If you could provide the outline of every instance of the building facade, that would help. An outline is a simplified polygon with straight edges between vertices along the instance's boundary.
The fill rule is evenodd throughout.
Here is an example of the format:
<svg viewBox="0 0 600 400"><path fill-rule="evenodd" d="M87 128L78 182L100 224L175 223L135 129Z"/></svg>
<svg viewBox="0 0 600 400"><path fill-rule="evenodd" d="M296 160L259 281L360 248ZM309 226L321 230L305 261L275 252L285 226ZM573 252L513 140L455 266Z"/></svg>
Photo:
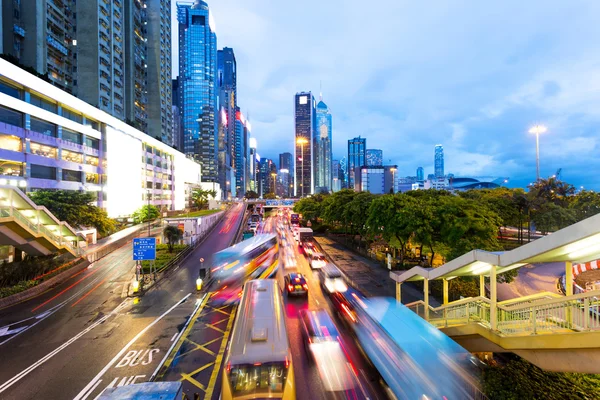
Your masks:
<svg viewBox="0 0 600 400"><path fill-rule="evenodd" d="M267 158L260 158L259 183L259 195L263 196L269 193L274 193L275 188L276 176L276 167L272 160Z"/></svg>
<svg viewBox="0 0 600 400"><path fill-rule="evenodd" d="M368 191L373 194L386 194L395 189L394 180L395 182L395 173L398 166L392 165L390 166L366 166L356 167L355 176L355 185L354 189L357 191Z"/></svg>
<svg viewBox="0 0 600 400"><path fill-rule="evenodd" d="M234 142L234 167L235 185L236 197L244 197L246 190L246 170L247 158L248 136L250 133L250 123L239 109L236 112L236 128Z"/></svg>
<svg viewBox="0 0 600 400"><path fill-rule="evenodd" d="M424 171L423 167L418 167L416 171L416 180L420 182L424 181L425 179L424 175Z"/></svg>
<svg viewBox="0 0 600 400"><path fill-rule="evenodd" d="M363 138L359 137L352 139L348 140L348 157L347 164L348 184L348 188L354 189L355 179L356 168L363 167L366 163L366 138Z"/></svg>
<svg viewBox="0 0 600 400"><path fill-rule="evenodd" d="M219 93L219 123L218 146L218 157L219 179L222 188L227 188L223 191L226 199L231 193L231 188L226 182L231 179L232 174L238 175L238 169L236 152L237 122L239 108L237 105L237 84L236 61L233 49L227 47L217 52L217 82Z"/></svg>
<svg viewBox="0 0 600 400"><path fill-rule="evenodd" d="M254 191L254 192L258 193L257 176L257 162L259 161L257 158L257 143L256 138L250 136L248 141L249 145L249 149L248 168L249 173L248 178L248 190Z"/></svg>
<svg viewBox="0 0 600 400"><path fill-rule="evenodd" d="M294 193L293 192L293 185L292 172L293 166L293 157L291 153L287 152L279 154L279 174L281 182L282 187L280 195L284 197L292 197Z"/></svg>
<svg viewBox="0 0 600 400"><path fill-rule="evenodd" d="M367 149L366 152L366 165L369 166L379 166L383 165L383 154L382 150L378 149Z"/></svg>
<svg viewBox="0 0 600 400"><path fill-rule="evenodd" d="M148 202L164 210L178 210L186 207L186 194L192 187L200 185L200 165L174 149L104 112L5 61L0 59L0 184L9 184L30 191L39 189L88 191L97 193L97 205L107 210L109 217L128 216Z"/></svg>
<svg viewBox="0 0 600 400"><path fill-rule="evenodd" d="M443 146L441 145L436 145L435 147L434 160L434 176L437 178L444 178L445 174L444 173L444 155Z"/></svg>
<svg viewBox="0 0 600 400"><path fill-rule="evenodd" d="M315 132L315 152L316 156L315 165L315 192L323 192L331 192L332 174L331 166L332 158L332 116L326 104L323 102L321 97L319 102L316 107L316 124L317 128Z"/></svg>
<svg viewBox="0 0 600 400"><path fill-rule="evenodd" d="M295 132L295 152L294 156L295 162L294 174L295 190L295 195L301 197L314 193L314 182L315 142L314 138L316 125L315 110L315 101L311 92L300 92L295 95L294 108Z"/></svg>
<svg viewBox="0 0 600 400"><path fill-rule="evenodd" d="M342 190L343 174L341 166L341 165L339 160L332 160L332 192L336 192Z"/></svg>
<svg viewBox="0 0 600 400"><path fill-rule="evenodd" d="M193 4L187 3L177 3L179 34L179 66L180 102L184 134L183 147L183 152L197 160L202 166L202 180L208 182L218 182L218 123L215 113L217 109L216 74L217 52L217 40L212 15L206 2L197 0Z"/></svg>

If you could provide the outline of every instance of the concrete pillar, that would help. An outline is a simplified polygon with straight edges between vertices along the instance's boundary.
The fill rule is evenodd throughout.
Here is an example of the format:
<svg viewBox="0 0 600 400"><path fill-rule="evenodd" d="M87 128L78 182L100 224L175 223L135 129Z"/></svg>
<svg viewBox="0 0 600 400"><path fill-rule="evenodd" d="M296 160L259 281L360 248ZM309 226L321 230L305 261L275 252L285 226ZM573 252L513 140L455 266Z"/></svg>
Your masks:
<svg viewBox="0 0 600 400"><path fill-rule="evenodd" d="M402 304L401 291L401 283L397 282L396 283L396 301L401 304Z"/></svg>
<svg viewBox="0 0 600 400"><path fill-rule="evenodd" d="M572 263L571 261L565 261L565 296L573 296L573 279L574 281ZM567 306L565 318L566 319L567 327L572 327L573 319L571 308Z"/></svg>
<svg viewBox="0 0 600 400"><path fill-rule="evenodd" d="M443 304L446 305L448 304L448 289L449 283L447 279L445 278L443 278Z"/></svg>
<svg viewBox="0 0 600 400"><path fill-rule="evenodd" d="M479 295L480 297L484 297L486 296L485 287L485 277L483 274L479 276Z"/></svg>
<svg viewBox="0 0 600 400"><path fill-rule="evenodd" d="M497 328L497 276L496 272L498 267L493 264L490 271L490 310L491 330L496 332Z"/></svg>
<svg viewBox="0 0 600 400"><path fill-rule="evenodd" d="M429 281L426 277L424 280L424 299L425 307L424 314L425 320L429 320Z"/></svg>

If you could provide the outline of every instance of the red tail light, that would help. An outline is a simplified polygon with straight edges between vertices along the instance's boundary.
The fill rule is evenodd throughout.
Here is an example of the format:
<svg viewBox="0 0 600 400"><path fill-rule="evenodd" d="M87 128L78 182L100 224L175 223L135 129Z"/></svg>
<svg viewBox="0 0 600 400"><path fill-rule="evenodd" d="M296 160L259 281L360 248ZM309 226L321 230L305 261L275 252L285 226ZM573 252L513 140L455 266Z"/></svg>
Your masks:
<svg viewBox="0 0 600 400"><path fill-rule="evenodd" d="M231 369L231 363L228 363L227 366L227 373L230 373Z"/></svg>
<svg viewBox="0 0 600 400"><path fill-rule="evenodd" d="M285 367L288 368L289 366L289 360L287 356L285 358Z"/></svg>
<svg viewBox="0 0 600 400"><path fill-rule="evenodd" d="M289 284L288 287L288 291L293 291L293 285Z"/></svg>
<svg viewBox="0 0 600 400"><path fill-rule="evenodd" d="M308 290L308 286L306 283L302 285L305 290Z"/></svg>
<svg viewBox="0 0 600 400"><path fill-rule="evenodd" d="M254 366L260 366L263 364L259 362L258 363L254 363Z"/></svg>

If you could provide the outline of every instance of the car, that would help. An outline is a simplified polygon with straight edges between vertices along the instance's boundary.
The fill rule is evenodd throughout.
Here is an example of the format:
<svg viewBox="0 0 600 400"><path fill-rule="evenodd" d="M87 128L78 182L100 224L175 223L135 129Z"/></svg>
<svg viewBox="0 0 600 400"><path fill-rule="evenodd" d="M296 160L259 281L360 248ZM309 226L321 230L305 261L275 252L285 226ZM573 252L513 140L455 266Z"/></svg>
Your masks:
<svg viewBox="0 0 600 400"><path fill-rule="evenodd" d="M310 267L313 269L320 269L326 266L327 264L326 260L323 254L314 252L310 257Z"/></svg>
<svg viewBox="0 0 600 400"><path fill-rule="evenodd" d="M307 241L302 243L302 248L305 254L310 257L316 250L314 243L310 242L311 241Z"/></svg>
<svg viewBox="0 0 600 400"><path fill-rule="evenodd" d="M335 292L330 294L330 299L336 312L338 317L344 322L348 324L352 324L358 321L355 309L351 302L349 302L347 296L352 294L348 291L344 293L339 292Z"/></svg>
<svg viewBox="0 0 600 400"><path fill-rule="evenodd" d="M326 292L330 294L333 293L340 292L342 293L347 291L348 287L340 270L335 266L331 264L328 264L319 271L319 274L321 285Z"/></svg>
<svg viewBox="0 0 600 400"><path fill-rule="evenodd" d="M285 284L285 288L288 295L308 296L308 286L306 280L302 274L296 272L294 273L290 273L285 276L284 280Z"/></svg>
<svg viewBox="0 0 600 400"><path fill-rule="evenodd" d="M292 251L286 250L284 254L283 262L284 264L284 268L288 269L297 267L297 264L295 256Z"/></svg>

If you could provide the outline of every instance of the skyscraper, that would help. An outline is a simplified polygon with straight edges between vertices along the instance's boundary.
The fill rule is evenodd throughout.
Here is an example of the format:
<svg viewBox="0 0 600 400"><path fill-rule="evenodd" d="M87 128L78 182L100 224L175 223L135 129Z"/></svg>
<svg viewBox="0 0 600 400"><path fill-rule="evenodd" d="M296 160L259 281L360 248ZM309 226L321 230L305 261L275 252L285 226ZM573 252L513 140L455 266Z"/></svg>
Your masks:
<svg viewBox="0 0 600 400"><path fill-rule="evenodd" d="M236 61L233 49L227 47L217 52L217 82L219 93L219 120L218 153L219 182L222 188L227 188L227 183L234 170L236 175L239 167L235 164L238 158L236 154L237 114L239 110L237 103ZM228 191L223 190L224 194Z"/></svg>
<svg viewBox="0 0 600 400"><path fill-rule="evenodd" d="M342 179L341 184L341 188L343 189L348 188L348 175L347 173L348 169L348 165L346 157L342 157L340 160L340 178Z"/></svg>
<svg viewBox="0 0 600 400"><path fill-rule="evenodd" d="M254 191L258 193L257 177L257 170L256 166L257 162L257 143L256 138L250 137L248 142L249 144L249 155L248 164L249 168L248 185L249 190Z"/></svg>
<svg viewBox="0 0 600 400"><path fill-rule="evenodd" d="M418 167L416 173L416 180L419 181L424 181L424 171L423 167Z"/></svg>
<svg viewBox="0 0 600 400"><path fill-rule="evenodd" d="M279 177L281 181L282 189L281 195L287 197L291 197L293 194L293 181L292 176L293 158L291 153L287 152L279 154Z"/></svg>
<svg viewBox="0 0 600 400"><path fill-rule="evenodd" d="M315 102L314 98L310 92L302 92L295 95L294 111L295 125L295 167L294 171L295 195L302 197L306 195L314 193L314 135L316 123L315 112Z"/></svg>
<svg viewBox="0 0 600 400"><path fill-rule="evenodd" d="M348 182L348 188L354 189L355 178L356 168L364 166L366 162L366 138L363 138L359 137L352 139L348 140L348 162L347 166Z"/></svg>
<svg viewBox="0 0 600 400"><path fill-rule="evenodd" d="M382 150L378 149L367 149L366 152L366 165L369 166L379 166L383 165L383 154Z"/></svg>
<svg viewBox="0 0 600 400"><path fill-rule="evenodd" d="M320 95L320 100L316 108L316 124L317 128L315 132L315 147L316 151L315 174L315 187L316 191L324 191L329 192L331 189L332 175L331 171L332 151L332 117L328 108Z"/></svg>
<svg viewBox="0 0 600 400"><path fill-rule="evenodd" d="M249 133L249 123L238 107L236 110L236 127L234 141L234 172L236 192L236 196L240 197L244 196L246 187L246 148L248 140L245 138Z"/></svg>
<svg viewBox="0 0 600 400"><path fill-rule="evenodd" d="M343 174L339 160L332 160L332 192L336 192L340 190L341 190L342 186L343 178Z"/></svg>
<svg viewBox="0 0 600 400"><path fill-rule="evenodd" d="M280 169L286 169L290 171L291 171L292 167L292 154L288 152L283 153L279 154L279 161Z"/></svg>
<svg viewBox="0 0 600 400"><path fill-rule="evenodd" d="M202 180L208 182L218 182L218 167L217 163L218 143L217 119L215 115L217 108L216 77L217 41L212 15L206 2L197 0L193 4L185 3L177 3L179 30L179 63L180 99L182 118L182 124L184 131L183 151L186 155L190 155L200 162L202 169Z"/></svg>
<svg viewBox="0 0 600 400"><path fill-rule="evenodd" d="M177 78L172 80L172 98L173 104L172 111L172 115L173 123L172 121L173 133L173 146L182 152L183 146L183 130L181 116L181 112L179 92L179 78Z"/></svg>
<svg viewBox="0 0 600 400"><path fill-rule="evenodd" d="M268 193L273 192L274 188L273 183L274 179L272 176L272 174L276 173L276 168L272 160L267 158L260 158L260 174L259 185L260 191L259 195L262 196L266 195Z"/></svg>
<svg viewBox="0 0 600 400"><path fill-rule="evenodd" d="M147 84L144 95L147 101L147 129L143 131L171 146L177 146L179 139L173 136L172 118L172 106L173 100L171 78L172 80L171 25L171 0L147 0L144 9L141 2L137 0L126 0L135 4L139 12L146 14L147 41L145 44L147 48L147 55L145 61L147 76ZM134 110L140 89L136 87L134 96L128 98L128 103L134 102ZM134 37L135 42L140 38Z"/></svg>
<svg viewBox="0 0 600 400"><path fill-rule="evenodd" d="M436 178L443 178L444 176L444 157L443 146L441 145L436 145L435 147L434 166L434 174Z"/></svg>

